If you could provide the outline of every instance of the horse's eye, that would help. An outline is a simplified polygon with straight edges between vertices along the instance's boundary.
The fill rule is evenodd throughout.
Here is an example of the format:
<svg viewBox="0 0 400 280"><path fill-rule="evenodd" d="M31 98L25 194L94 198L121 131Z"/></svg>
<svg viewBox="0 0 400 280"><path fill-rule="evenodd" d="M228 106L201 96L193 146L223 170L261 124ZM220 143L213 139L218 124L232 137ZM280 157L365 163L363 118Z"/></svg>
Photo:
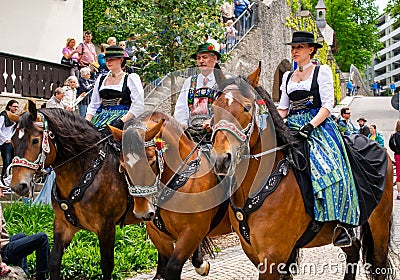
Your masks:
<svg viewBox="0 0 400 280"><path fill-rule="evenodd" d="M244 107L244 111L246 112L250 112L252 106L250 105L252 104L246 104Z"/></svg>
<svg viewBox="0 0 400 280"><path fill-rule="evenodd" d="M37 139L33 139L32 142L33 145L35 145L39 143L39 140Z"/></svg>

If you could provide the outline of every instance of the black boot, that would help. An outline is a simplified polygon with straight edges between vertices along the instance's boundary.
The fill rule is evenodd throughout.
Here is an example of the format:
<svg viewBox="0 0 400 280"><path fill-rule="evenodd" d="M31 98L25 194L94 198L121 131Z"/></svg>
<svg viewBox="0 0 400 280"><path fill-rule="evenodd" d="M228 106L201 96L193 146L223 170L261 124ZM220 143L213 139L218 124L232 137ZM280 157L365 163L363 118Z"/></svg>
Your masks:
<svg viewBox="0 0 400 280"><path fill-rule="evenodd" d="M352 245L352 242L355 237L355 234L353 228L348 225L340 224L339 223L335 229L334 228L333 237L334 237L337 230L339 230L341 231L337 238L333 240L333 244L334 246L343 247L348 247Z"/></svg>

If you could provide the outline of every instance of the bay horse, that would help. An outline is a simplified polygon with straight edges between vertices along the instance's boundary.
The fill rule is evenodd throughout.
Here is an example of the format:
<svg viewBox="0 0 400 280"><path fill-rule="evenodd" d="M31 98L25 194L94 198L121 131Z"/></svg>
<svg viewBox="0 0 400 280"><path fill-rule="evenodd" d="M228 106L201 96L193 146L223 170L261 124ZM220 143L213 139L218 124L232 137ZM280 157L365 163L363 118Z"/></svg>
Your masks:
<svg viewBox="0 0 400 280"><path fill-rule="evenodd" d="M293 166L289 164L283 149L293 144L292 140L286 136L290 133L265 90L257 85L260 72L260 66L246 79L240 77L228 79L220 87L220 92L213 104L214 115L213 149L212 156L215 162L214 169L217 174L225 176L235 175L239 190L232 192L229 212L230 220L235 232L239 235L242 247L248 257L259 270L259 279L278 279L292 276L278 269L280 264L286 268L293 260L293 253L297 243L312 221L311 216L307 214L300 189L293 170ZM364 262L368 263L369 275L374 279L395 278L389 257L391 222L393 203L393 168L391 160L388 156L385 185L382 198L368 219L368 223L361 225L361 242L354 238L351 247L341 248L347 255L347 264L357 264L360 258L359 252L362 245ZM335 229L337 222L328 222L323 224L316 236L299 247L315 247L331 244L333 234L338 235ZM268 115L266 130L260 131L256 119L256 93L263 93L267 99ZM356 271L351 269L346 271L344 279L355 279Z"/></svg>
<svg viewBox="0 0 400 280"><path fill-rule="evenodd" d="M137 224L142 221L132 215L132 201L129 197L127 186L124 175L119 172L119 153L111 134L107 138L103 135L89 122L70 112L60 109L37 109L33 102L29 101L29 111L24 113L20 116L9 116L18 123L12 141L15 151L15 156L12 163L12 179L10 186L15 193L24 196L29 195L33 177L45 167L52 166L56 174L56 178L52 193L52 206L55 214L54 223L54 245L49 257L50 278L54 280L60 279L61 262L64 251L68 246L76 232L82 229L92 231L98 236L101 256L101 267L104 279L111 279L114 266L114 248L116 224Z"/></svg>
<svg viewBox="0 0 400 280"><path fill-rule="evenodd" d="M129 180L133 185L131 193L134 197L134 207L133 211L136 217L148 221L146 225L148 233L158 251L158 262L157 271L154 279L179 280L184 263L193 254L192 263L200 275L207 275L210 267L209 263L202 259L202 250L207 249L209 254L212 249L208 243L206 237L213 237L232 232L227 212L227 200L226 191L221 183L219 184L210 164L205 154L183 130L180 124L173 118L164 113L157 111L148 111L141 115L123 131L110 127L117 141L122 139L123 153L121 164L129 175Z"/></svg>

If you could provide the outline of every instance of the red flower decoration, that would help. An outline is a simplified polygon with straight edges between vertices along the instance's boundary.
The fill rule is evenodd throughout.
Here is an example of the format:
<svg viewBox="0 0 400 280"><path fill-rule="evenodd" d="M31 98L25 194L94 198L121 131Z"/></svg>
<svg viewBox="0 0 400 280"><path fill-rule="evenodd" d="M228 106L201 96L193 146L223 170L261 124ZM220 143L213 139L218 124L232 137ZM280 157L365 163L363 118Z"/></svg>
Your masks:
<svg viewBox="0 0 400 280"><path fill-rule="evenodd" d="M208 50L212 51L214 48L212 45L209 45L208 48Z"/></svg>
<svg viewBox="0 0 400 280"><path fill-rule="evenodd" d="M157 138L155 141L155 143L157 150L161 150L165 148L165 141L160 138Z"/></svg>
<svg viewBox="0 0 400 280"><path fill-rule="evenodd" d="M258 99L257 102L258 105L266 105L266 101L261 99Z"/></svg>

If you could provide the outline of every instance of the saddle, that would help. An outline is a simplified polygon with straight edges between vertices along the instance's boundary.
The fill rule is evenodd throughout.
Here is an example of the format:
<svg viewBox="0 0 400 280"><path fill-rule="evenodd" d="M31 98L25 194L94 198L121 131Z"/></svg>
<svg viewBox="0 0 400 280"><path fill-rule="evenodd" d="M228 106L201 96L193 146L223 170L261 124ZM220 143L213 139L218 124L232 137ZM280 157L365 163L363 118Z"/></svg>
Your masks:
<svg viewBox="0 0 400 280"><path fill-rule="evenodd" d="M365 136L360 134L352 134L347 136L343 136L345 147L349 160L357 190L359 202L360 212L359 221L360 225L367 222L368 218L379 202L383 193L385 185L385 177L387 165L387 153L379 144ZM310 155L309 145L305 139L296 143L290 154L295 175L301 191L306 211L314 219L314 198L311 186Z"/></svg>

